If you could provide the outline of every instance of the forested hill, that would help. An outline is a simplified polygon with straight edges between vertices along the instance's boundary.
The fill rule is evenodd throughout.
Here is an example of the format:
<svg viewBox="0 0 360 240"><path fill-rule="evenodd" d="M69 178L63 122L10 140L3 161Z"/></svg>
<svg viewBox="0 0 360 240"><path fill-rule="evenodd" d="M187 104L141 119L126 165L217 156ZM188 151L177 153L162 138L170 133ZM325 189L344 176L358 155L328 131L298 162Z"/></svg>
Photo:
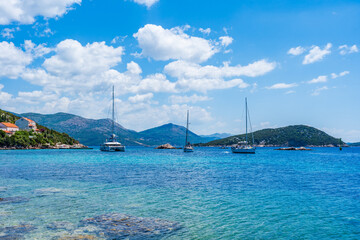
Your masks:
<svg viewBox="0 0 360 240"><path fill-rule="evenodd" d="M265 129L254 132L254 142L256 145L273 146L287 146L291 147L308 146L327 146L329 145L338 146L340 142L340 139L335 138L316 128L303 125L294 125L285 127L270 129ZM241 134L209 142L205 144L202 144L202 146L215 146L230 145L238 143L240 141L245 141L245 134ZM248 135L250 141L252 136ZM343 141L342 144L346 144Z"/></svg>
<svg viewBox="0 0 360 240"><path fill-rule="evenodd" d="M44 126L37 124L37 128L41 131L37 132L31 131L16 131L13 135L9 136L4 132L0 130L0 148L44 148L53 147L60 144L73 145L79 144L79 142L65 133L60 133L54 130L48 128ZM20 117L8 112L4 111L0 109L0 122L4 122L15 123Z"/></svg>

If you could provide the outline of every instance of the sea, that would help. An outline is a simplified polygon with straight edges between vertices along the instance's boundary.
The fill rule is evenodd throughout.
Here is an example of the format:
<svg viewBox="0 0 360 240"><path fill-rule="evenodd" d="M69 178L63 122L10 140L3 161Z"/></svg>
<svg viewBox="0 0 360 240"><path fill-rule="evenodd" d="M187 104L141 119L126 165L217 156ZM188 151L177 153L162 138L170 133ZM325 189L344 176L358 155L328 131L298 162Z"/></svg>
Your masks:
<svg viewBox="0 0 360 240"><path fill-rule="evenodd" d="M107 153L96 148L87 150L0 150L0 239L232 239L360 239L360 148L314 148L310 151L276 151L272 148L258 148L255 155L232 154L230 149L210 148L197 148L191 153L185 153L181 150L160 150L142 147L127 147L126 152Z"/></svg>

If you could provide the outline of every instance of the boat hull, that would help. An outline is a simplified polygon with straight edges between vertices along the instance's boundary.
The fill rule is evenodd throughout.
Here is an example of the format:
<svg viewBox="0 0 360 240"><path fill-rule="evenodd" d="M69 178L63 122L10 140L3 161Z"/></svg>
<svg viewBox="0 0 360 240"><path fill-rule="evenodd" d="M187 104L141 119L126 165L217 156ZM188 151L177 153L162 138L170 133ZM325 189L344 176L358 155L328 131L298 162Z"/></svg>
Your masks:
<svg viewBox="0 0 360 240"><path fill-rule="evenodd" d="M104 145L100 146L100 150L102 151L109 152L125 152L125 146L102 146Z"/></svg>
<svg viewBox="0 0 360 240"><path fill-rule="evenodd" d="M193 148L191 147L185 147L184 150L184 152L193 152Z"/></svg>
<svg viewBox="0 0 360 240"><path fill-rule="evenodd" d="M255 154L255 148L240 148L232 147L231 149L233 153L246 154Z"/></svg>

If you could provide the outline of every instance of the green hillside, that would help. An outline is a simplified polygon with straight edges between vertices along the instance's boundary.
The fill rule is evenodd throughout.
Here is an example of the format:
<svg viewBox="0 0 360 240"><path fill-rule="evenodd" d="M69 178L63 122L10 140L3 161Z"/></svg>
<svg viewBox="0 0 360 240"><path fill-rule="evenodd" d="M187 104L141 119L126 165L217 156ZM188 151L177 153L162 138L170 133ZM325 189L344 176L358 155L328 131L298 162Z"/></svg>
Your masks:
<svg viewBox="0 0 360 240"><path fill-rule="evenodd" d="M306 146L317 146L332 145L336 146L339 144L340 140L333 137L329 135L322 131L315 128L303 125L294 125L285 127L270 129L265 129L254 132L254 142L256 145L277 146L289 146L293 147ZM241 134L243 135L238 135L229 137L222 139L209 142L202 146L211 146L230 145L238 143L240 141L245 141L245 134ZM248 135L250 139L252 135Z"/></svg>
<svg viewBox="0 0 360 240"><path fill-rule="evenodd" d="M44 126L37 124L37 128L41 131L38 133L31 131L18 131L11 136L7 136L4 131L0 131L0 148L7 148L14 147L18 148L39 147L47 145L55 145L56 143L60 143L64 144L71 145L79 143L78 141L72 138L66 133L60 133L54 130L48 128ZM15 123L20 117L8 112L4 111L0 109L0 122L6 122Z"/></svg>

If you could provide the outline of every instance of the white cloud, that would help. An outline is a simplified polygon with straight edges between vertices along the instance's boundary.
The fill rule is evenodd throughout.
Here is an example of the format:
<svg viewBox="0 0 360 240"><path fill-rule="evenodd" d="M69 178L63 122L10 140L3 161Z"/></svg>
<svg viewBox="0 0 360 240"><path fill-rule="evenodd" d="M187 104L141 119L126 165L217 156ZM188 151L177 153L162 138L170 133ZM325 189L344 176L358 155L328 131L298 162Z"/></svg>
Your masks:
<svg viewBox="0 0 360 240"><path fill-rule="evenodd" d="M221 36L223 37L219 37L220 41L221 41L221 45L225 47L229 46L233 41L233 38L228 36Z"/></svg>
<svg viewBox="0 0 360 240"><path fill-rule="evenodd" d="M144 79L140 81L137 85L134 85L129 88L130 91L135 93L136 92L176 92L176 83L171 82L167 80L165 75L158 73L157 74L153 74L148 76Z"/></svg>
<svg viewBox="0 0 360 240"><path fill-rule="evenodd" d="M31 24L35 22L35 17L40 16L47 18L53 18L60 17L67 13L76 4L80 4L81 0L25 0L12 0L8 1L4 0L0 0L0 25L6 25L15 22L22 24Z"/></svg>
<svg viewBox="0 0 360 240"><path fill-rule="evenodd" d="M305 52L305 48L304 48L300 46L297 46L299 47L289 49L287 53L287 54L296 56L299 55L300 55Z"/></svg>
<svg viewBox="0 0 360 240"><path fill-rule="evenodd" d="M2 90L4 87L4 85L0 84L0 102L2 103L2 107L8 103L12 97L12 95L6 92L3 92Z"/></svg>
<svg viewBox="0 0 360 240"><path fill-rule="evenodd" d="M336 78L344 76L349 74L351 72L347 71L344 71L338 74L332 73L331 76L332 79L336 79Z"/></svg>
<svg viewBox="0 0 360 240"><path fill-rule="evenodd" d="M227 80L225 78L239 77L242 76L254 77L263 75L275 69L276 63L268 62L265 60L261 60L250 64L246 66L240 66L240 65L232 67L226 63L221 67L211 66L213 65L202 66L198 64L180 60L178 61L172 62L164 67L164 72L170 76L179 79L176 83L179 90L186 91L192 90L201 92L205 92L210 90L232 88L232 87L247 88L249 85L239 78Z"/></svg>
<svg viewBox="0 0 360 240"><path fill-rule="evenodd" d="M126 36L116 36L116 37L112 39L111 44L115 44L121 42L125 42L123 41L127 38L127 34Z"/></svg>
<svg viewBox="0 0 360 240"><path fill-rule="evenodd" d="M134 2L139 4L144 5L148 8L149 8L153 5L159 1L160 0L133 0Z"/></svg>
<svg viewBox="0 0 360 240"><path fill-rule="evenodd" d="M185 96L173 95L169 97L169 101L173 104L190 103L194 103L202 101L208 101L212 99L207 96L200 96L196 94L191 95L193 96Z"/></svg>
<svg viewBox="0 0 360 240"><path fill-rule="evenodd" d="M179 60L170 63L164 67L164 71L168 74L173 77L179 78L216 78L237 77L241 76L254 77L261 76L273 70L276 66L276 62L269 62L266 60L260 60L244 66L239 65L235 66L229 66L228 63L224 63L224 66L220 67L212 66L213 65L202 66L198 64Z"/></svg>
<svg viewBox="0 0 360 240"><path fill-rule="evenodd" d="M313 91L311 95L313 96L317 96L323 91L328 90L328 87L327 86L323 86L325 87L318 88Z"/></svg>
<svg viewBox="0 0 360 240"><path fill-rule="evenodd" d="M153 97L154 96L153 93L149 93L145 94L138 94L134 96L132 96L128 98L129 102L133 103L137 103L151 100Z"/></svg>
<svg viewBox="0 0 360 240"><path fill-rule="evenodd" d="M307 82L310 84L319 83L323 83L328 81L328 77L324 75L322 76L320 76L309 81Z"/></svg>
<svg viewBox="0 0 360 240"><path fill-rule="evenodd" d="M202 29L204 28L199 28L199 31L204 34L209 35L211 33L211 29L210 28Z"/></svg>
<svg viewBox="0 0 360 240"><path fill-rule="evenodd" d="M16 78L24 71L25 67L31 63L33 59L31 55L25 52L21 49L16 47L12 42L8 42L4 41L0 43L0 77L4 76L10 78Z"/></svg>
<svg viewBox="0 0 360 240"><path fill-rule="evenodd" d="M296 92L294 90L290 90L285 93L286 94L292 94Z"/></svg>
<svg viewBox="0 0 360 240"><path fill-rule="evenodd" d="M327 55L331 53L330 48L331 50L332 45L333 44L329 43L324 47L324 49L319 48L321 47L316 46L312 46L312 47L308 54L304 57L303 64L310 64L315 62L320 61Z"/></svg>
<svg viewBox="0 0 360 240"><path fill-rule="evenodd" d="M295 87L299 86L295 83L288 84L286 83L278 83L276 84L275 84L269 87L265 87L268 89L286 89Z"/></svg>
<svg viewBox="0 0 360 240"><path fill-rule="evenodd" d="M33 56L34 58L41 57L53 51L53 49L45 47L45 44L40 44L36 46L31 40L25 40L24 45L25 51Z"/></svg>
<svg viewBox="0 0 360 240"><path fill-rule="evenodd" d="M141 56L150 57L156 60L161 60L180 59L195 62L203 62L207 60L217 52L217 51L210 41L202 38L190 36L180 31L179 28L170 29L165 29L161 26L151 24L147 24L136 33L133 35L137 40L142 51Z"/></svg>
<svg viewBox="0 0 360 240"><path fill-rule="evenodd" d="M205 93L206 92L210 90L223 89L232 88L234 87L245 88L249 87L249 84L245 83L242 79L234 79L226 81L222 79L210 78L202 78L200 79L181 79L177 81L177 85L180 89L184 91L188 91L192 90Z"/></svg>
<svg viewBox="0 0 360 240"><path fill-rule="evenodd" d="M349 54L351 53L355 53L359 52L358 47L355 45L351 46L345 45L341 45L343 46L339 46L340 54L343 55Z"/></svg>
<svg viewBox="0 0 360 240"><path fill-rule="evenodd" d="M53 56L45 60L43 64L44 68L50 73L59 76L68 77L82 74L91 75L108 70L121 62L121 56L124 52L122 47L115 48L111 46L107 46L104 42L96 42L83 46L76 40L67 39L58 44L55 49L56 54Z"/></svg>
<svg viewBox="0 0 360 240"><path fill-rule="evenodd" d="M4 38L10 39L15 37L14 36L13 33L20 30L20 28L18 27L14 28L4 28L1 33L1 36Z"/></svg>

